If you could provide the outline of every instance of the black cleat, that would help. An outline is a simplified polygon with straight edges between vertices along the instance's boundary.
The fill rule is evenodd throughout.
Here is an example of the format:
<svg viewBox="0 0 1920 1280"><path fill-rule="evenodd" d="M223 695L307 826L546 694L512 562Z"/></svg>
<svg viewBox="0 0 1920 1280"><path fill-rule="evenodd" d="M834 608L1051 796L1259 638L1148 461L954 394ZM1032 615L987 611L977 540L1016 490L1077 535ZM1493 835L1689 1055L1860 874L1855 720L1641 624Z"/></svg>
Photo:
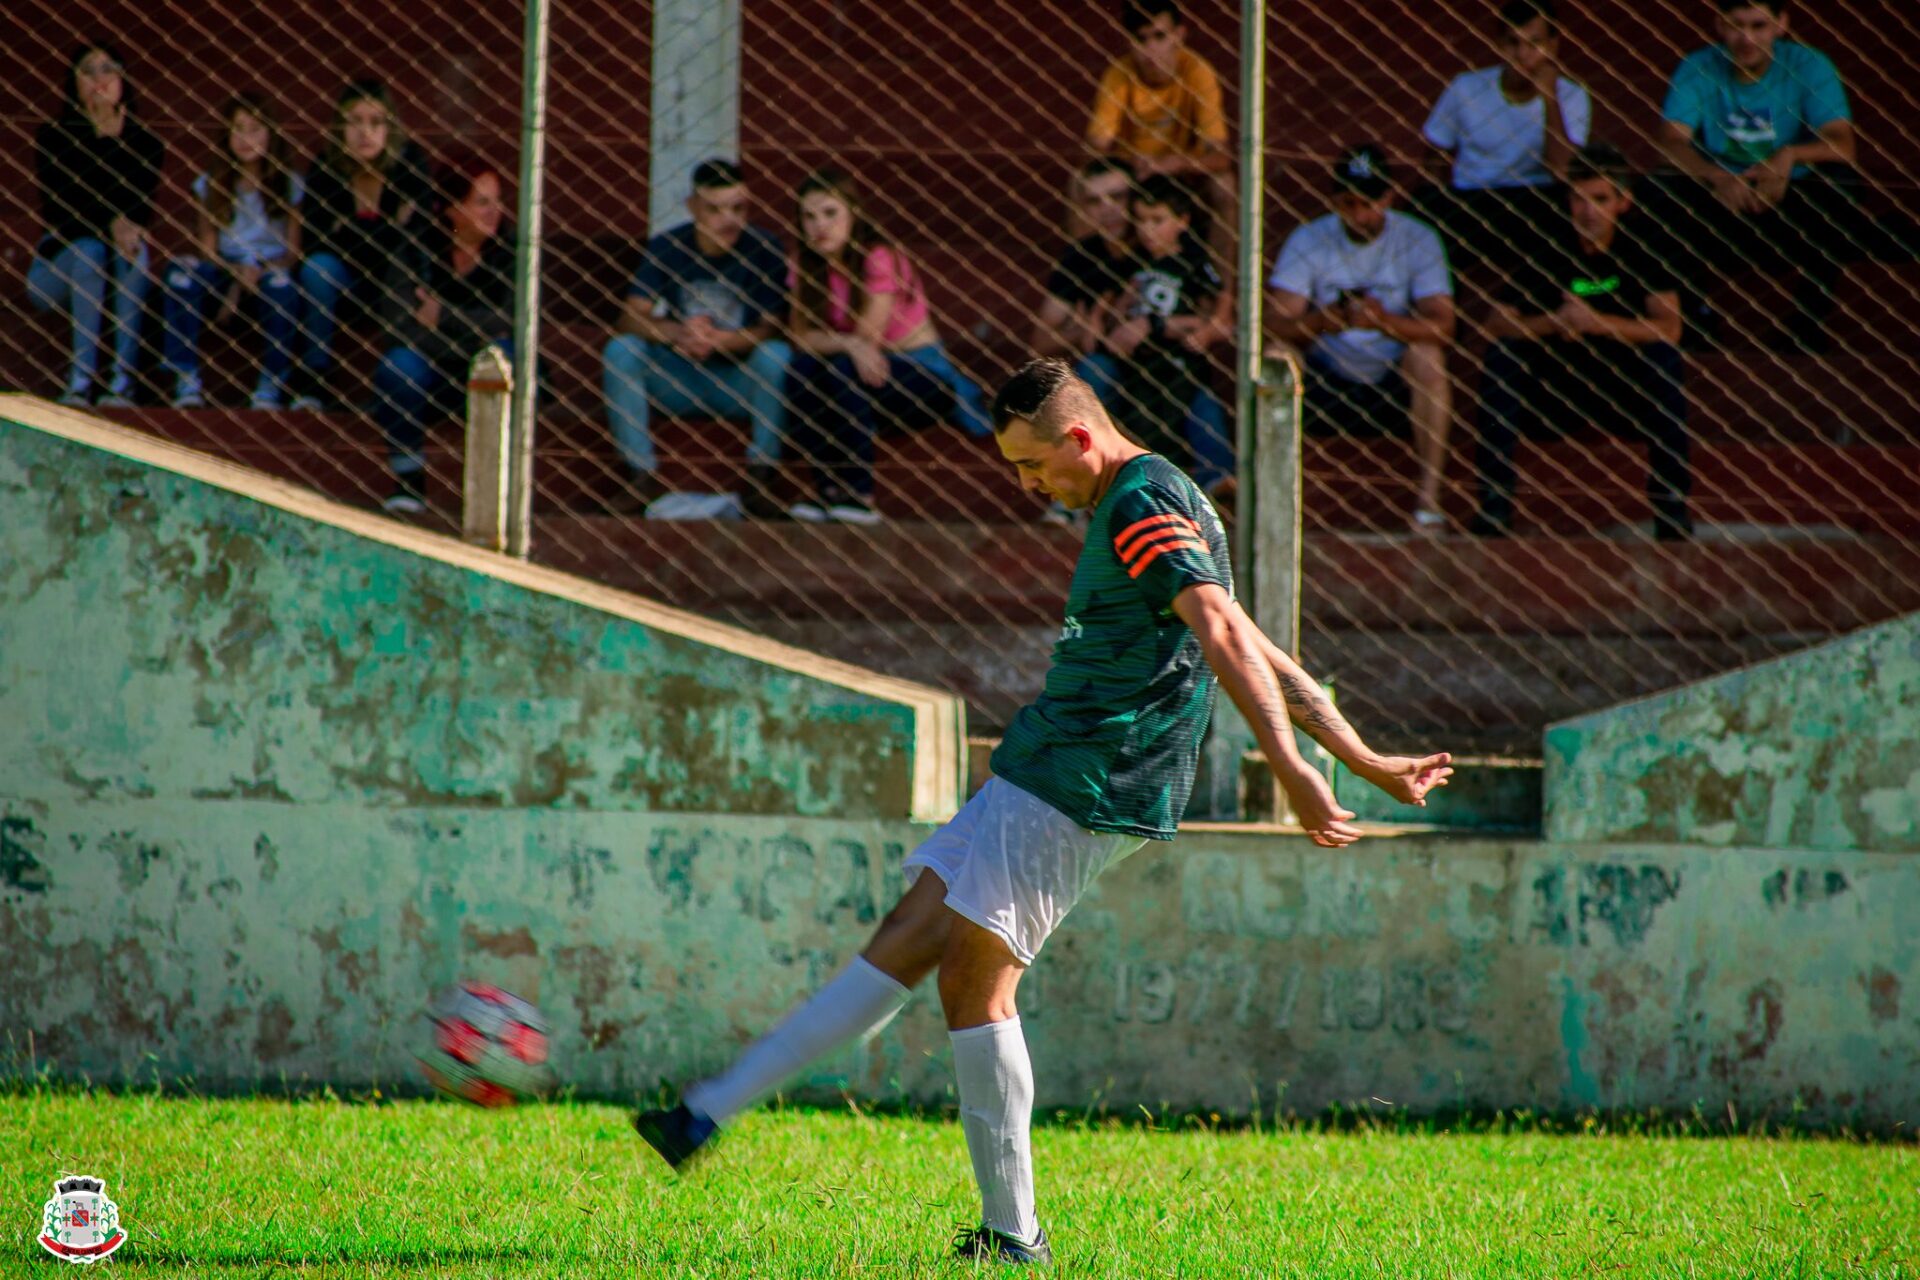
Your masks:
<svg viewBox="0 0 1920 1280"><path fill-rule="evenodd" d="M667 1110L642 1111L635 1117L634 1126L639 1135L675 1170L702 1152L718 1132L718 1127L711 1119L695 1113L682 1102Z"/></svg>
<svg viewBox="0 0 1920 1280"><path fill-rule="evenodd" d="M1053 1259L1049 1242L1044 1230L1040 1230L1034 1242L1030 1244L983 1225L978 1227L962 1227L954 1239L954 1251L957 1258L1019 1264L1050 1264Z"/></svg>

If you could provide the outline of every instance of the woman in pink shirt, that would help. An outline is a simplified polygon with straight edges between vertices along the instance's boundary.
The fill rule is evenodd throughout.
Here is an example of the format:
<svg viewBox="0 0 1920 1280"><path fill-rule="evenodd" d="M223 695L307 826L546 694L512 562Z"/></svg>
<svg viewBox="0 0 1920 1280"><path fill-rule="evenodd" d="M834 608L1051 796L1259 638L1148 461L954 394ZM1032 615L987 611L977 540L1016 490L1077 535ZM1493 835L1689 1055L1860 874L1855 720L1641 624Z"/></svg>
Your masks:
<svg viewBox="0 0 1920 1280"><path fill-rule="evenodd" d="M951 418L975 436L991 434L981 389L950 362L929 310L924 284L905 252L865 215L856 189L843 173L822 169L809 176L797 189L798 263L790 279L792 298L790 325L795 353L788 379L798 455L811 463L813 494L790 509L796 520L873 523L880 519L873 506L874 439L883 420L917 426Z"/></svg>

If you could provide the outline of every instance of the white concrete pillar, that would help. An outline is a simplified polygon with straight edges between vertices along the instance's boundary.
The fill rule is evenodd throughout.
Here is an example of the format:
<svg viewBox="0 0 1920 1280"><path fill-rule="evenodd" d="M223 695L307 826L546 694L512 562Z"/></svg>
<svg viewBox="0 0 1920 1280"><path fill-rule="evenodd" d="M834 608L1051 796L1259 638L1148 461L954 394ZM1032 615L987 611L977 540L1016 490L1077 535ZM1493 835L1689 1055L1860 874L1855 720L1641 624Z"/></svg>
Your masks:
<svg viewBox="0 0 1920 1280"><path fill-rule="evenodd" d="M686 220L685 203L694 166L712 156L739 159L741 0L654 0L653 65L651 102L649 235L655 235Z"/></svg>

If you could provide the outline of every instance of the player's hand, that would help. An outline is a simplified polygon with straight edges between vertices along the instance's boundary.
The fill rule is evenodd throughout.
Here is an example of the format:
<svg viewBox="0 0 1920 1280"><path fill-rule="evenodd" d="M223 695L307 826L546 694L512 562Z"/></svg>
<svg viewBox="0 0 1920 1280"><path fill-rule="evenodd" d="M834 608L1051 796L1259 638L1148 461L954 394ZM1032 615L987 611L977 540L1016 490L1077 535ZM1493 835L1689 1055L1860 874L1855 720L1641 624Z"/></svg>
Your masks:
<svg viewBox="0 0 1920 1280"><path fill-rule="evenodd" d="M262 274L262 268L254 264L237 264L231 268L234 281L241 292L250 293L257 291Z"/></svg>
<svg viewBox="0 0 1920 1280"><path fill-rule="evenodd" d="M1331 848L1343 847L1359 839L1363 833L1353 822L1355 814L1338 804L1325 777L1303 763L1297 772L1276 770L1276 775L1297 821L1314 843Z"/></svg>
<svg viewBox="0 0 1920 1280"><path fill-rule="evenodd" d="M877 343L862 339L855 339L849 346L848 353L857 375L863 384L876 389L885 386L888 380L888 359Z"/></svg>
<svg viewBox="0 0 1920 1280"><path fill-rule="evenodd" d="M1123 359L1130 357L1150 333L1150 318L1144 315L1134 317L1116 326L1107 336L1107 346L1113 354Z"/></svg>
<svg viewBox="0 0 1920 1280"><path fill-rule="evenodd" d="M1793 165L1785 157L1783 152L1777 151L1766 160L1749 168L1741 175L1751 194L1752 199L1759 208L1769 208L1776 205L1785 197L1791 181Z"/></svg>
<svg viewBox="0 0 1920 1280"><path fill-rule="evenodd" d="M1399 803L1425 807L1427 795L1433 790L1445 786L1452 773L1450 753L1441 752L1424 757L1384 757L1367 769L1355 771L1358 775Z"/></svg>

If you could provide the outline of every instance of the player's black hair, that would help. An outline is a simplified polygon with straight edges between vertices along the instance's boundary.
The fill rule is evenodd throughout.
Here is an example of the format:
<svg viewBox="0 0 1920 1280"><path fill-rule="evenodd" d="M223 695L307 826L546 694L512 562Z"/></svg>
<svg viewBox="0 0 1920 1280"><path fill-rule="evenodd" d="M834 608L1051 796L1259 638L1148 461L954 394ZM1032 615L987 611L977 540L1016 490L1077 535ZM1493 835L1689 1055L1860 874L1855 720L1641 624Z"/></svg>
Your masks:
<svg viewBox="0 0 1920 1280"><path fill-rule="evenodd" d="M1192 193L1176 179L1169 175L1153 175L1136 186L1130 201L1131 206L1165 207L1177 216L1192 218L1196 212Z"/></svg>
<svg viewBox="0 0 1920 1280"><path fill-rule="evenodd" d="M1166 15L1177 25L1183 20L1176 0L1123 0L1121 7L1121 26L1131 35L1137 35L1162 15Z"/></svg>
<svg viewBox="0 0 1920 1280"><path fill-rule="evenodd" d="M1032 423L1036 439L1056 442L1062 434L1062 419L1100 412L1099 401L1089 385L1077 376L1068 360L1054 357L1032 359L1017 371L1000 387L990 408L995 432L1003 432L1018 418Z"/></svg>
<svg viewBox="0 0 1920 1280"><path fill-rule="evenodd" d="M1508 0L1499 11L1499 18L1504 27L1516 29L1538 19L1545 19L1550 33L1556 33L1560 30L1554 0Z"/></svg>
<svg viewBox="0 0 1920 1280"><path fill-rule="evenodd" d="M1716 0L1716 10L1723 14L1742 8L1758 6L1766 9L1777 18L1783 15L1788 7L1787 0Z"/></svg>
<svg viewBox="0 0 1920 1280"><path fill-rule="evenodd" d="M741 169L736 162L717 157L705 160L695 167L692 177L692 186L695 191L724 188L739 185L743 180Z"/></svg>
<svg viewBox="0 0 1920 1280"><path fill-rule="evenodd" d="M1135 177L1132 165L1126 160L1111 156L1097 156L1083 163L1076 172L1076 178L1083 182L1114 174L1124 175L1131 185Z"/></svg>
<svg viewBox="0 0 1920 1280"><path fill-rule="evenodd" d="M1633 168L1618 148L1608 143L1591 143L1576 150L1568 162L1566 181L1569 185L1598 178L1606 178L1624 190L1630 189L1634 178Z"/></svg>

